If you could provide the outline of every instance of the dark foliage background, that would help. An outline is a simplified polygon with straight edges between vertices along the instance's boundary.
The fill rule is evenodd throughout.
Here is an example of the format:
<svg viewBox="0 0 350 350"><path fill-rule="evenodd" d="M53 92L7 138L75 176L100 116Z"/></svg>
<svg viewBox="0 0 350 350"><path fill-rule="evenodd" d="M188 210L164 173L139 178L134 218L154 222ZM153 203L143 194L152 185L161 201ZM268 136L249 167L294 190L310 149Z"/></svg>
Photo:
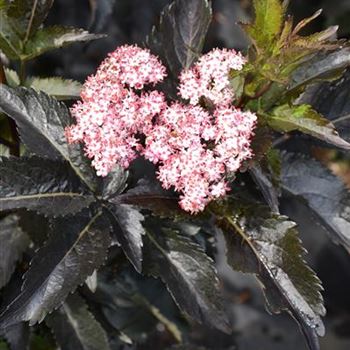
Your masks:
<svg viewBox="0 0 350 350"><path fill-rule="evenodd" d="M107 33L107 37L88 44L78 44L43 55L28 67L28 75L51 76L61 76L82 81L93 72L104 57L118 46L127 43L143 43L152 26L157 23L160 10L171 1L163 0L56 0L47 20L46 24L61 24L84 28L96 33ZM197 345L215 349L237 349L248 350L252 349L265 350L283 350L307 349L295 324L288 315L270 316L265 312L264 302L255 280L227 268L220 256L223 252L218 249L218 271L227 285L227 290L233 302L230 306L235 331L232 336L225 336L218 332L201 327L195 328L191 336ZM290 200L285 200L282 204L283 212L300 223L303 243L309 252L307 259L322 281L325 289L324 295L327 312L325 323L327 330L326 336L320 339L322 350L345 350L350 348L350 257L342 247L334 245L325 234L321 233L323 228L314 224L312 218L306 217L301 209ZM250 16L248 10L249 0L213 0L214 18L206 43L205 51L215 47L230 47L243 50L247 47L246 37L235 23ZM307 29L313 32L331 25L340 24L340 36L350 38L350 0L291 0L290 10L297 20L310 15L319 8L324 8L324 13ZM333 159L343 162L349 161L344 154L322 154L318 157L334 167ZM154 342L148 341L142 349L161 349L167 344L159 343L160 337L155 337ZM152 294L152 288L157 288L156 281L153 286L146 286ZM350 84L346 84L345 91L350 92ZM350 168L345 167L342 172L343 176ZM327 106L323 106L323 113L328 113Z"/></svg>

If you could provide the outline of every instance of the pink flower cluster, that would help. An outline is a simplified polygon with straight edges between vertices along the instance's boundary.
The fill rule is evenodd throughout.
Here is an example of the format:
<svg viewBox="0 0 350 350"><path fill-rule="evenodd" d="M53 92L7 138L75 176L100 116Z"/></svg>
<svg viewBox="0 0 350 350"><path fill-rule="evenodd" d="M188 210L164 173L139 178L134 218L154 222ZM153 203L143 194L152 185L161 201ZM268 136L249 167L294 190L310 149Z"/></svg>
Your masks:
<svg viewBox="0 0 350 350"><path fill-rule="evenodd" d="M134 46L122 46L115 51L102 63L94 76L90 76L85 83L81 95L81 101L74 105L70 112L78 124L66 128L66 135L69 143L84 141L86 156L92 159L92 164L99 176L106 176L117 163L127 168L131 161L135 159L142 148L140 141L137 137L138 134L145 134L152 126L152 121L155 115L165 108L166 104L164 95L156 90L146 93L136 91L148 84L155 84L163 80L166 75L165 67L147 50Z"/></svg>
<svg viewBox="0 0 350 350"><path fill-rule="evenodd" d="M147 135L144 157L159 165L159 178L165 188L173 187L182 194L180 198L180 205L184 210L194 213L202 211L209 202L224 195L229 188L224 176L228 172L237 172L243 160L251 156L250 139L256 118L254 114L226 106L218 106L212 115L200 106L185 105L178 103L173 103L159 115L157 123Z"/></svg>
<svg viewBox="0 0 350 350"><path fill-rule="evenodd" d="M180 204L183 209L192 213L202 211L209 202L225 195L229 188L225 178L227 172L235 172L240 168L242 161L252 156L250 142L256 122L256 115L250 112L245 112L232 106L233 93L230 88L228 74L231 69L241 70L245 61L241 55L232 50L215 50L204 56L190 69L181 73L180 78L179 95L183 98L189 100L189 104L175 102L168 104L163 93L153 90L146 92L140 91L146 85L162 81L166 75L164 66L147 50L132 46L124 46L119 48L108 57L99 68L95 76L88 78L81 95L82 101L77 103L71 110L78 124L66 128L66 134L69 142L84 142L87 155L100 176L106 176L117 163L125 168L140 154L158 166L158 177L165 189L172 188L181 193ZM213 111L208 111L199 104L202 96L212 101L215 107Z"/></svg>
<svg viewBox="0 0 350 350"><path fill-rule="evenodd" d="M219 105L231 103L234 96L234 92L230 86L229 75L230 70L241 70L245 64L245 60L241 54L234 51L235 50L221 49L215 49L207 54L202 56L194 66L189 69L182 72L180 76L180 80L179 93L182 98L190 100L190 104L198 104L201 97L204 97Z"/></svg>

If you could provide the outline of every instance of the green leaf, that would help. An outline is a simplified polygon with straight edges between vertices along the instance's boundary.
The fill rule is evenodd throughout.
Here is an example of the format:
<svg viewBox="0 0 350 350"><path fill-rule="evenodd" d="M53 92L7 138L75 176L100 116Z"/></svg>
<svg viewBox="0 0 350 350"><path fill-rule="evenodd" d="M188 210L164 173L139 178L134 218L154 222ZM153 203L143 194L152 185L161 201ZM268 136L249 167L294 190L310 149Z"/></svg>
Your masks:
<svg viewBox="0 0 350 350"><path fill-rule="evenodd" d="M15 265L17 261L21 258L22 254L29 245L29 239L27 235L22 230L19 225L19 217L15 215L10 215L0 220L0 239L1 243L0 248L0 289L6 285L15 269Z"/></svg>
<svg viewBox="0 0 350 350"><path fill-rule="evenodd" d="M305 251L301 244L296 228L296 224L284 216L270 213L269 209L254 202L245 201L241 198L233 198L222 208L216 208L219 226L223 229L227 247L227 262L235 270L256 275L263 285L268 307L273 313L278 313L284 310L289 311L301 326L308 340L311 349L318 349L316 334L322 336L324 332L324 327L321 318L325 313L322 297L320 293L321 288L319 280L311 269L306 264L303 259Z"/></svg>
<svg viewBox="0 0 350 350"><path fill-rule="evenodd" d="M52 5L53 0L30 0L28 1L16 0L8 7L0 11L0 49L11 59L19 59L23 61L32 59L50 50L66 46L76 42L85 42L105 37L105 35L96 34L92 34L82 29L67 27L54 26L41 28L41 24L45 19Z"/></svg>
<svg viewBox="0 0 350 350"><path fill-rule="evenodd" d="M10 5L7 12L8 16L16 23L16 29L20 34L21 38L26 42L37 30L45 20L53 4L54 0L14 0Z"/></svg>
<svg viewBox="0 0 350 350"><path fill-rule="evenodd" d="M174 77L178 78L178 75L183 68L189 68L200 55L202 51L206 34L210 24L212 16L211 3L207 0L175 0L163 10L158 27L154 27L151 34L147 39L148 45L154 53L158 54L168 65Z"/></svg>
<svg viewBox="0 0 350 350"><path fill-rule="evenodd" d="M149 273L156 277L160 277L167 286L168 289L180 309L198 322L202 323L227 333L231 331L223 306L219 283L213 261L202 249L199 245L195 243L188 237L170 228L163 228L156 234L156 228L154 228L153 233L147 232L147 241L145 238L145 247L144 252L146 264L149 268ZM159 229L159 222L157 226Z"/></svg>
<svg viewBox="0 0 350 350"><path fill-rule="evenodd" d="M60 308L45 319L46 323L53 331L56 339L61 349L66 350L110 350L107 335L102 326L98 323L82 298L77 293L69 296Z"/></svg>
<svg viewBox="0 0 350 350"><path fill-rule="evenodd" d="M145 233L142 223L144 217L137 209L130 205L109 203L106 208L111 220L114 235L128 258L138 272L141 272L142 268L142 248L143 244L142 237Z"/></svg>
<svg viewBox="0 0 350 350"><path fill-rule="evenodd" d="M52 27L40 28L26 45L23 53L21 56L21 60L27 60L32 59L46 52L47 51L59 48L78 42L85 42L105 37L105 35L99 34L92 34L84 30L71 27L50 26Z"/></svg>
<svg viewBox="0 0 350 350"><path fill-rule="evenodd" d="M245 92L251 96L266 84L266 80L280 84L285 87L282 91L285 95L284 98L295 98L295 94L300 94L305 85L310 82L317 79L331 79L343 69L341 62L332 53L343 50L344 43L333 39L338 29L337 26L330 27L323 31L307 36L301 36L298 34L301 29L321 14L320 10L309 18L303 19L293 30L293 21L291 16L285 19L286 3L280 5L280 1L256 0L255 2L261 14L259 25L244 25L247 32L251 35L255 49L250 51L250 59L254 68L254 73L250 83L246 84L245 88ZM316 60L324 60L324 57L332 55L332 59L327 60L322 71L323 66L318 64ZM315 77L310 76L308 82L302 82L304 74L315 74ZM264 22L266 23L270 36L264 32ZM271 13L275 13L271 17L276 19L281 18L281 22L270 20ZM314 66L318 66L318 73L315 72ZM277 7L273 8L273 2ZM281 92L279 96L281 99Z"/></svg>
<svg viewBox="0 0 350 350"><path fill-rule="evenodd" d="M32 77L27 79L24 86L30 87L37 91L41 91L59 100L70 100L79 98L82 86L79 82L69 79L65 79L58 77L44 78Z"/></svg>
<svg viewBox="0 0 350 350"><path fill-rule="evenodd" d="M281 32L283 20L284 20L285 9L280 0L253 0L255 15L255 20L253 24L249 25L243 25L246 31L252 40L258 50L264 51L270 48L271 45L274 44L278 37Z"/></svg>
<svg viewBox="0 0 350 350"><path fill-rule="evenodd" d="M343 149L350 150L350 144L341 138L330 121L323 117L315 111L314 111L310 105L297 105L291 106L286 104L275 108L267 120L268 124L274 129L281 132L288 132L297 130L315 137L328 143Z"/></svg>
<svg viewBox="0 0 350 350"><path fill-rule="evenodd" d="M25 1L21 0L15 0L5 6L0 6L0 48L8 58L16 60L23 57L23 48L28 40L36 31L45 19L53 3L53 0L29 0Z"/></svg>
<svg viewBox="0 0 350 350"><path fill-rule="evenodd" d="M16 71L8 68L4 68L5 75L6 79L7 85L14 88L20 85L20 80L18 75Z"/></svg>
<svg viewBox="0 0 350 350"><path fill-rule="evenodd" d="M2 156L6 157L10 156L10 149L8 147L1 144L0 145L0 156Z"/></svg>
<svg viewBox="0 0 350 350"><path fill-rule="evenodd" d="M350 193L341 180L334 175L320 163L313 159L298 154L284 153L282 157L283 164L282 168L281 185L286 194L302 201L307 206L311 213L313 218L317 220L329 233L331 238L337 243L343 245L350 253Z"/></svg>
<svg viewBox="0 0 350 350"><path fill-rule="evenodd" d="M58 100L70 100L79 98L82 86L79 82L72 80L59 77L42 78L38 77L28 77L24 83L24 87L32 88L37 91L41 91L52 97L56 98ZM9 86L14 88L20 86L20 80L16 71L6 68L5 69L6 81Z"/></svg>
<svg viewBox="0 0 350 350"><path fill-rule="evenodd" d="M0 183L0 211L23 208L47 215L55 216L72 214L80 211L88 206L96 200L89 190L83 185L67 163L58 162L35 157L31 158L22 157L20 158L0 158L0 170L1 174Z"/></svg>
<svg viewBox="0 0 350 350"><path fill-rule="evenodd" d="M42 92L37 92L31 89L21 88L14 89L0 84L0 109L16 122L22 142L31 152L40 156L50 158L56 160L66 160L70 165L81 180L92 190L96 189L98 181L90 163L84 155L80 145L69 145L66 140L65 133L65 128L73 123L73 121L66 106L58 101Z"/></svg>
<svg viewBox="0 0 350 350"><path fill-rule="evenodd" d="M110 243L109 224L103 217L101 211L92 216L88 210L77 215L55 220L52 227L50 237L45 246L39 249L32 261L29 270L25 275L22 287L18 295L7 305L5 310L0 316L0 325L4 327L23 321L30 321L30 325L42 321L46 314L59 306L69 293L75 290L77 286L83 283L105 260Z"/></svg>
<svg viewBox="0 0 350 350"><path fill-rule="evenodd" d="M13 20L7 16L5 10L0 10L0 48L3 53L7 56L7 58L15 60L20 58L21 52L21 38L16 30L16 25Z"/></svg>

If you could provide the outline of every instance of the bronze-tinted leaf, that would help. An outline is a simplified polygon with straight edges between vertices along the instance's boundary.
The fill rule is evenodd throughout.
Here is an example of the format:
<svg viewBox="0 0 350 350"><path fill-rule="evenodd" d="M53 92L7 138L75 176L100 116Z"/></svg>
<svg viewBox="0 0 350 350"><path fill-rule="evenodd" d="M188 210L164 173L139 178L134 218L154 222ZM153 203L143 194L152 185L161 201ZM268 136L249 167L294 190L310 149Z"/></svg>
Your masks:
<svg viewBox="0 0 350 350"><path fill-rule="evenodd" d="M57 160L62 159L67 161L82 181L92 190L96 188L98 181L94 172L90 164L84 155L80 145L68 145L65 135L65 128L73 123L73 121L66 106L55 99L42 92L37 92L33 89L19 88L14 89L4 85L0 85L0 109L16 122L19 132L22 141L31 152L40 156Z"/></svg>
<svg viewBox="0 0 350 350"><path fill-rule="evenodd" d="M47 215L54 216L66 215L76 213L89 206L95 199L91 192L82 183L67 163L48 160L35 157L30 158L22 157L20 158L0 158L0 211L24 208L30 210Z"/></svg>
<svg viewBox="0 0 350 350"><path fill-rule="evenodd" d="M6 285L15 269L15 265L17 261L21 258L23 252L29 245L30 241L26 233L20 228L19 223L19 217L15 215L10 215L0 220L0 243L1 241L0 250L0 289Z"/></svg>
<svg viewBox="0 0 350 350"><path fill-rule="evenodd" d="M213 261L202 249L199 245L193 242L189 237L182 234L169 228L162 228L157 234L155 229L152 233L147 231L147 240L145 240L145 259L149 272L156 277L160 277L167 286L169 291L180 308L183 311L198 322L203 323L211 327L216 328L227 333L231 332L227 317L224 310L223 303L220 291L219 283Z"/></svg>
<svg viewBox="0 0 350 350"><path fill-rule="evenodd" d="M110 218L114 235L120 245L128 258L138 272L141 272L142 268L142 252L143 240L142 236L146 233L142 223L145 217L133 206L125 204L116 204L110 203L105 207Z"/></svg>
<svg viewBox="0 0 350 350"><path fill-rule="evenodd" d="M172 74L176 79L182 68L189 68L192 64L201 54L204 43L205 37L211 21L212 10L210 1L206 0L175 0L163 10L158 27L154 27L151 34L148 39L148 45L152 51L160 56L169 67Z"/></svg>
<svg viewBox="0 0 350 350"><path fill-rule="evenodd" d="M319 280L303 259L305 251L301 244L295 224L286 217L271 213L269 209L254 202L246 201L241 198L233 198L226 202L226 208L217 207L218 224L224 232L227 248L227 262L235 270L255 274L263 285L268 307L273 313L278 313L284 310L290 312L301 326L311 349L318 349L317 335L324 336L324 327L321 318L325 313L322 297L320 293L321 288Z"/></svg>
<svg viewBox="0 0 350 350"><path fill-rule="evenodd" d="M350 192L345 186L343 182L317 161L299 154L284 153L282 158L283 164L281 178L281 185L286 194L297 198L307 205L312 215L329 233L331 238L337 243L343 245L350 253Z"/></svg>
<svg viewBox="0 0 350 350"><path fill-rule="evenodd" d="M59 309L46 318L46 323L52 330L58 343L63 350L110 350L110 348L107 335L105 331L89 310L87 305L81 297L76 293L68 297Z"/></svg>
<svg viewBox="0 0 350 350"><path fill-rule="evenodd" d="M17 296L6 307L0 317L0 325L4 327L24 321L29 321L31 325L43 320L46 314L61 305L69 293L75 290L77 286L83 283L89 275L104 262L111 241L109 222L104 219L101 212L91 215L91 211L87 210L74 216L56 220L53 224L48 242L37 252L33 259L29 270L25 275L23 285Z"/></svg>

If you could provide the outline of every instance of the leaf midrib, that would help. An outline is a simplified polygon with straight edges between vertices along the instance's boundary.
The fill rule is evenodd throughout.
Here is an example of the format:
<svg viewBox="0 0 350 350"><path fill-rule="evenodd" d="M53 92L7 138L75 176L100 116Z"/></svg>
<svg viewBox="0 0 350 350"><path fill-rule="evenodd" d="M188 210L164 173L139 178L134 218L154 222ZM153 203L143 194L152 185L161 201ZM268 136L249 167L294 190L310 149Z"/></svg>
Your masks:
<svg viewBox="0 0 350 350"><path fill-rule="evenodd" d="M3 201L12 201L28 199L34 199L38 198L38 199L42 198L59 197L89 197L89 195L84 194L80 193L70 192L58 192L54 193L47 193L39 194L21 195L13 197L8 197L0 198L0 202Z"/></svg>

